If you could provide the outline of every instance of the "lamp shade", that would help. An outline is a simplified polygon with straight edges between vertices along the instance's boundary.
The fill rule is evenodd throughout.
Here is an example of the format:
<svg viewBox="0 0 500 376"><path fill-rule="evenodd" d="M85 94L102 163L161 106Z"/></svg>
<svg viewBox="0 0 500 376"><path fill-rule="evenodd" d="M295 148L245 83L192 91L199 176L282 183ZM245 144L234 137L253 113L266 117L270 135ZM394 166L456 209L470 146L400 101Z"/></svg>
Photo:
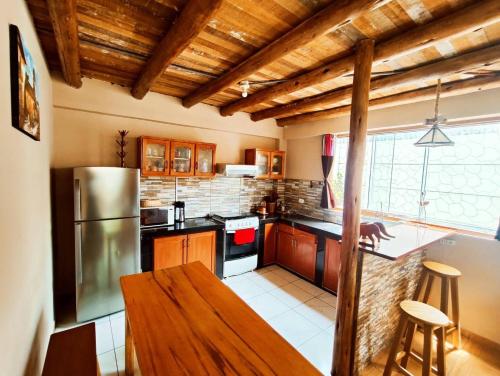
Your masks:
<svg viewBox="0 0 500 376"><path fill-rule="evenodd" d="M442 131L437 124L434 124L429 131L420 138L414 145L420 147L428 147L449 146L453 146L454 142L449 139Z"/></svg>

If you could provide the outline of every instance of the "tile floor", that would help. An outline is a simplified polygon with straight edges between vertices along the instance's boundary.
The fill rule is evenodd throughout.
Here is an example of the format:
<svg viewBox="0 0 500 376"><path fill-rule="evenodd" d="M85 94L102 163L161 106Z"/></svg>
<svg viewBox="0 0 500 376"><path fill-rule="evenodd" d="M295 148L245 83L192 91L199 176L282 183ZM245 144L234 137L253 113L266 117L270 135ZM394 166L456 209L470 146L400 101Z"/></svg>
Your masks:
<svg viewBox="0 0 500 376"><path fill-rule="evenodd" d="M333 328L336 312L336 297L299 278L283 269L277 266L271 266L256 271L226 279L224 282L305 357L325 375L329 375L331 365L333 348ZM96 320L96 336L98 358L102 376L109 376L124 375L124 316L123 311L115 314Z"/></svg>

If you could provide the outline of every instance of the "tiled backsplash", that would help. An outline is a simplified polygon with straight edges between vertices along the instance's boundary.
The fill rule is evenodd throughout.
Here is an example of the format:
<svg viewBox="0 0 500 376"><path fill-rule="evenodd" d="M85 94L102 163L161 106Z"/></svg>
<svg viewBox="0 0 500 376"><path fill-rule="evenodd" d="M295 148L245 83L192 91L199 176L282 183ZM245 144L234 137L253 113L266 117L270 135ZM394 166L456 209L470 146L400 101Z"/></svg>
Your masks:
<svg viewBox="0 0 500 376"><path fill-rule="evenodd" d="M288 179L284 181L255 179L251 178L238 178L218 177L211 179L199 178L150 177L141 179L141 199L160 199L163 205L168 205L176 201L184 201L186 205L186 218L201 217L211 213L221 213L248 212L254 210L266 195L270 195L273 190L277 191L280 198L285 201L285 206L295 214L299 214L319 219L338 223L342 223L342 213L320 208L322 181L316 181L293 179ZM299 199L304 199L304 204L299 203Z"/></svg>
<svg viewBox="0 0 500 376"><path fill-rule="evenodd" d="M160 199L163 205L169 205L176 201L184 201L186 205L186 218L203 217L210 213L222 213L247 212L255 209L266 195L270 195L275 188L282 199L284 198L284 183L276 180L260 180L249 178L236 178L218 177L211 179L202 178L144 177L141 180L141 199Z"/></svg>
<svg viewBox="0 0 500 376"><path fill-rule="evenodd" d="M320 207L322 189L323 185L323 181L317 181L293 179L286 179L284 186L285 205L287 209L290 209L294 214L298 214L323 220L336 223L342 223L342 213L337 211L333 211L329 209L324 209ZM300 198L304 200L304 204L299 202Z"/></svg>

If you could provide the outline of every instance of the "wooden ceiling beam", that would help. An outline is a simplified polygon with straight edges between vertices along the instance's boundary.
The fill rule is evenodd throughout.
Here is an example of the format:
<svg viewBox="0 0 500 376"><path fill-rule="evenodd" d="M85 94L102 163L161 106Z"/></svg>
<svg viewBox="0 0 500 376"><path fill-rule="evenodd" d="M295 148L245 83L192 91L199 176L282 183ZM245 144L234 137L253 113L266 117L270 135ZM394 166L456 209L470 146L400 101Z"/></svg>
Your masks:
<svg viewBox="0 0 500 376"><path fill-rule="evenodd" d="M389 0L337 0L330 5L323 9L268 45L258 51L221 76L196 90L183 99L183 105L188 108L233 85L244 79L265 66L299 48L349 22L363 13L382 5Z"/></svg>
<svg viewBox="0 0 500 376"><path fill-rule="evenodd" d="M420 66L404 72L372 80L371 89L373 91L386 88L410 84L423 80L431 80L459 72L477 68L484 65L492 64L500 59L500 43L488 47L476 50L432 63ZM332 105L350 97L352 90L352 86L344 87L302 99L283 105L259 111L251 115L252 120L256 121L272 117L279 118L299 114L309 109L319 106Z"/></svg>
<svg viewBox="0 0 500 376"><path fill-rule="evenodd" d="M473 31L496 22L500 21L500 2L496 0L475 1L475 3L446 16L397 35L387 41L377 44L375 51L374 64L406 54L412 53L430 46L448 38ZM221 107L220 112L223 116L231 115L238 111L317 84L352 72L354 59L354 54L336 60L287 81L268 87L250 95L246 98L237 100L225 106Z"/></svg>
<svg viewBox="0 0 500 376"><path fill-rule="evenodd" d="M222 4L222 0L191 0L185 4L180 14L166 34L158 44L143 70L140 74L131 91L132 95L138 99L142 99L151 88L154 83L175 58L182 53L187 46L197 37Z"/></svg>
<svg viewBox="0 0 500 376"><path fill-rule="evenodd" d="M76 0L68 0L64 1L58 0L47 0L47 4L56 42L58 55L62 69L64 80L71 86L79 89L82 85L80 63L79 41L78 34L78 27L76 13Z"/></svg>
<svg viewBox="0 0 500 376"><path fill-rule="evenodd" d="M442 85L441 90L441 97L448 97L466 94L471 92L488 90L500 87L500 73L489 75L482 75L468 79L450 82ZM392 107L412 103L435 99L436 93L436 85L391 95L370 100L369 105L370 110ZM306 113L286 118L277 119L277 125L282 126L297 125L312 121L330 119L345 116L349 114L351 110L351 105L335 107L331 109Z"/></svg>

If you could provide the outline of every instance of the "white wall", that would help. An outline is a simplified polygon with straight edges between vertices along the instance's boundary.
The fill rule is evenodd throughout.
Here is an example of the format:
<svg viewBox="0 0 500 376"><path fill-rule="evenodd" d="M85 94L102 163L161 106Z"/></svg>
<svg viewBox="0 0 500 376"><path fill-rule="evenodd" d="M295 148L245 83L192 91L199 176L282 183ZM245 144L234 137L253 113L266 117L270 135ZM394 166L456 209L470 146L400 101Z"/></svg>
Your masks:
<svg viewBox="0 0 500 376"><path fill-rule="evenodd" d="M500 88L470 93L465 95L443 98L440 100L440 113L444 115L449 121L456 120L489 116L489 117L500 116ZM371 130L395 127L417 125L422 124L426 118L432 118L434 113L434 100L419 102L393 107L369 111L368 116L368 129ZM348 132L350 116L344 116L337 118L317 121L284 127L284 136L285 140L304 138L330 133Z"/></svg>
<svg viewBox="0 0 500 376"><path fill-rule="evenodd" d="M0 114L0 150L1 170L0 195L0 375L35 375L40 373L43 364L49 334L53 331L50 188L49 176L52 144L52 84L26 5L24 1L13 2L3 1L0 5ZM41 142L36 142L11 126L10 91L9 41L8 27L9 23L17 25L34 59L39 75L40 90Z"/></svg>
<svg viewBox="0 0 500 376"><path fill-rule="evenodd" d="M129 138L127 166L136 166L136 147L135 138L144 135L176 139L217 143L217 162L239 163L244 161L244 148L254 148L277 149L282 139L283 130L275 125L274 121L252 122L247 114L240 113L232 117L221 117L216 107L200 104L188 110L181 105L179 99L151 92L142 101L132 97L128 89L100 81L84 79L82 89L73 89L57 79L54 82L54 167L66 167L88 165L100 166L105 165L117 165L115 137L118 129L126 129L130 131Z"/></svg>
<svg viewBox="0 0 500 376"><path fill-rule="evenodd" d="M500 310L500 241L492 239L485 239L456 234L447 239L457 242L453 245L444 245L440 243L433 245L427 252L427 258L453 266L463 272L459 280L459 290L460 312L462 327L485 338L500 344L500 321L498 317ZM432 303L439 308L439 284L437 279L433 288Z"/></svg>

